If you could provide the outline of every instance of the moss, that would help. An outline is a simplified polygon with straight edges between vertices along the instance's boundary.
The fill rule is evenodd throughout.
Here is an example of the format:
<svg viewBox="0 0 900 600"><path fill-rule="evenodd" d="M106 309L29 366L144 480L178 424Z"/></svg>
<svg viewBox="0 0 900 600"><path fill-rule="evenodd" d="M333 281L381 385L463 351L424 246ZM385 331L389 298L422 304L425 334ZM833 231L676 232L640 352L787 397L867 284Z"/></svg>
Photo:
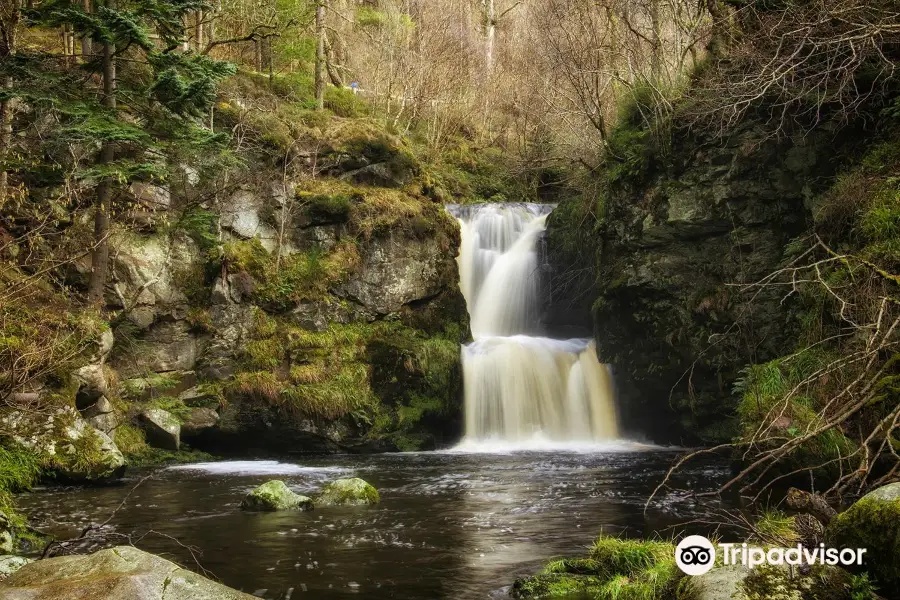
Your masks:
<svg viewBox="0 0 900 600"><path fill-rule="evenodd" d="M882 590L892 596L900 595L900 529L897 525L900 521L900 499L886 500L874 498L863 498L833 519L826 532L828 543L837 547L867 548L865 567L879 584Z"/></svg>
<svg viewBox="0 0 900 600"><path fill-rule="evenodd" d="M146 404L146 408L159 408L169 413L180 422L186 421L191 416L191 409L179 398L171 396L160 396L151 399Z"/></svg>
<svg viewBox="0 0 900 600"><path fill-rule="evenodd" d="M525 600L534 600L558 598L597 598L603 588L603 580L596 576L553 573L555 574L543 574L517 580L509 593L513 598Z"/></svg>
<svg viewBox="0 0 900 600"><path fill-rule="evenodd" d="M819 409L826 404L831 396L829 387L818 388L812 385L799 385L836 358L834 354L821 348L812 348L788 357L749 367L735 385L735 390L742 394L738 412L743 428L743 435L746 440L756 433L764 420L770 419L776 406L781 417L770 425L784 436L796 437L804 434L807 427L815 420ZM806 442L791 458L790 464L795 468L801 464L820 465L824 462L851 454L855 445L837 429L832 429Z"/></svg>
<svg viewBox="0 0 900 600"><path fill-rule="evenodd" d="M674 562L674 548L672 543L631 539L624 539L608 536L601 536L594 543L590 551L590 558L600 565L604 574L615 574L632 575L649 568L660 562Z"/></svg>
<svg viewBox="0 0 900 600"><path fill-rule="evenodd" d="M324 487L321 494L316 499L314 503L318 506L370 505L380 503L380 495L374 487L360 478L346 478L331 482Z"/></svg>
<svg viewBox="0 0 900 600"><path fill-rule="evenodd" d="M0 511L11 512L12 506L12 494L30 489L37 481L42 474L43 466L43 461L32 452L12 442L7 442L0 446Z"/></svg>
<svg viewBox="0 0 900 600"><path fill-rule="evenodd" d="M333 195L317 194L300 191L296 195L305 213L314 223L346 222L349 218L354 204L354 199L351 195L344 193L338 193Z"/></svg>
<svg viewBox="0 0 900 600"><path fill-rule="evenodd" d="M153 372L144 377L131 379L123 381L123 390L125 395L128 399L135 400L152 397L164 394L179 384L180 380L167 373L157 373Z"/></svg>
<svg viewBox="0 0 900 600"><path fill-rule="evenodd" d="M225 244L223 259L231 271L246 274L248 281L246 288L249 296L257 303L272 311L285 311L302 301L320 300L327 296L329 287L343 280L359 261L358 250L353 242L345 241L325 253L316 248L276 260L276 256L266 251L258 238L233 242Z"/></svg>
<svg viewBox="0 0 900 600"><path fill-rule="evenodd" d="M754 527L761 542L771 544L776 544L782 546L792 546L800 540L795 525L795 518L778 510L766 510L759 515L754 525Z"/></svg>
<svg viewBox="0 0 900 600"><path fill-rule="evenodd" d="M512 589L515 598L554 598L574 597L607 600L686 600L693 597L695 591L690 582L677 567L674 560L674 546L669 542L625 539L602 535L594 543L587 558L567 558L555 560L548 563L541 574L516 581Z"/></svg>
<svg viewBox="0 0 900 600"><path fill-rule="evenodd" d="M126 423L115 429L113 437L116 444L119 449L130 463L133 456L140 454L146 451L148 447L146 441L145 432L140 428L128 423Z"/></svg>

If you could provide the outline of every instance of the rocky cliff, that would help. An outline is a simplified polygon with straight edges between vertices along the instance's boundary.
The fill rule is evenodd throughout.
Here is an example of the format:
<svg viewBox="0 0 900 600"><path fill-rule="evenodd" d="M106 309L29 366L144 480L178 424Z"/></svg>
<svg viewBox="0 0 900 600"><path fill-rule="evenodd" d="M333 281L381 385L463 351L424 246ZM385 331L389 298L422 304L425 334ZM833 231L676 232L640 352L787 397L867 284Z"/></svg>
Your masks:
<svg viewBox="0 0 900 600"><path fill-rule="evenodd" d="M101 471L72 479L96 479L120 472L125 461L152 460L153 449L178 452L183 445L223 453L271 452L290 453L431 448L452 442L461 430L461 373L459 344L470 335L455 259L460 244L458 226L435 198L434 185L403 139L389 134L374 121L309 112L291 113L283 139L261 111L249 110L247 97L228 97L218 103L217 128L240 132L246 148L233 151L226 171L203 170L204 157L180 157L169 180L134 183L120 191L110 241L110 270L100 316L73 316L90 274L90 253L76 253L78 243L89 244L90 213L69 215L59 223L60 233L79 260L63 262L64 293L41 283L59 303L59 313L46 301L32 300L35 328L21 337L32 336L53 317L55 332L69 332L74 321L83 332L65 362L48 367L54 373L28 382L28 394L41 409L37 419L21 417L29 410L0 414L16 441L50 455L59 440L44 441L37 433L45 414L54 414L81 438L92 440L92 456L112 452ZM65 441L66 453L78 458L87 442ZM31 193L53 195L53 191L35 187ZM73 293L67 306L60 294Z"/></svg>
<svg viewBox="0 0 900 600"><path fill-rule="evenodd" d="M551 313L570 312L571 303L585 312L590 308L599 357L615 368L620 410L626 429L662 441L710 441L728 438L735 405L731 389L746 364L768 360L792 347L796 323L789 310L790 302L782 291L751 287L782 264L785 245L808 226L812 200L833 172L833 134L825 127L806 137L774 139L765 128L750 122L724 138L679 132L666 153L656 149L647 133L621 132L609 167L602 173L599 197L587 212L578 208L585 198L566 200L550 218L549 254L558 276ZM579 269L589 271L588 277L564 276Z"/></svg>

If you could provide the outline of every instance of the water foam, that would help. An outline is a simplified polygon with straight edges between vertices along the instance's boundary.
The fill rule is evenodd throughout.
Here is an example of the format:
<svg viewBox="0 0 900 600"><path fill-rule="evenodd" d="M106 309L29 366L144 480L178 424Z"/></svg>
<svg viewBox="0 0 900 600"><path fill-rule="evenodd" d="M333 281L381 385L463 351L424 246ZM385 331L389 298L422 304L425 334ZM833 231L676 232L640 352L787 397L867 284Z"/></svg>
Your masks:
<svg viewBox="0 0 900 600"><path fill-rule="evenodd" d="M285 463L272 460L259 460L255 461L231 461L195 463L168 467L168 470L196 470L219 475L233 474L238 475L294 475L325 472L345 472L349 469L337 467L306 467L290 463Z"/></svg>

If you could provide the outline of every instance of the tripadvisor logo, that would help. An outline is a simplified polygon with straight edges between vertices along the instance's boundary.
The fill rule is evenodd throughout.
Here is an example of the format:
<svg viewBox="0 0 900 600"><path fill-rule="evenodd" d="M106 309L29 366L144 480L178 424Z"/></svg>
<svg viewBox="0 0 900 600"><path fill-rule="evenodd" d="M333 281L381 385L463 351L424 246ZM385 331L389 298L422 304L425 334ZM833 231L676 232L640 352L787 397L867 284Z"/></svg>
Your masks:
<svg viewBox="0 0 900 600"><path fill-rule="evenodd" d="M751 569L764 564L775 565L808 565L817 564L835 566L861 565L867 549L838 548L826 548L824 544L811 548L806 548L802 544L789 548L765 548L733 543L718 543L723 565L742 565ZM703 536L691 535L682 539L675 549L675 560L678 567L687 575L703 575L714 566L717 554L716 546Z"/></svg>

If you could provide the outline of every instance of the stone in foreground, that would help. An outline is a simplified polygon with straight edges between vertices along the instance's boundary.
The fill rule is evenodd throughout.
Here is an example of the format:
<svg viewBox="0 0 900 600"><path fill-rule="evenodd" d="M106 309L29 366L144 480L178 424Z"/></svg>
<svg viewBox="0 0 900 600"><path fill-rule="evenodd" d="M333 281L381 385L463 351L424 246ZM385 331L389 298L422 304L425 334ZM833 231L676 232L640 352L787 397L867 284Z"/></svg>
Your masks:
<svg viewBox="0 0 900 600"><path fill-rule="evenodd" d="M359 505L366 505L377 504L380 500L379 494L375 488L360 478L344 478L332 482L326 485L321 494L316 500L316 504L324 506Z"/></svg>
<svg viewBox="0 0 900 600"><path fill-rule="evenodd" d="M285 483L279 480L273 480L261 485L245 497L241 504L242 510L256 511L301 510L311 510L313 506L312 500L308 497L296 494L287 487Z"/></svg>
<svg viewBox="0 0 900 600"><path fill-rule="evenodd" d="M90 555L73 555L32 562L20 568L4 582L0 583L0 598L7 600L243 600L255 600L255 597L221 585L159 557L128 546L121 546L99 551Z"/></svg>

